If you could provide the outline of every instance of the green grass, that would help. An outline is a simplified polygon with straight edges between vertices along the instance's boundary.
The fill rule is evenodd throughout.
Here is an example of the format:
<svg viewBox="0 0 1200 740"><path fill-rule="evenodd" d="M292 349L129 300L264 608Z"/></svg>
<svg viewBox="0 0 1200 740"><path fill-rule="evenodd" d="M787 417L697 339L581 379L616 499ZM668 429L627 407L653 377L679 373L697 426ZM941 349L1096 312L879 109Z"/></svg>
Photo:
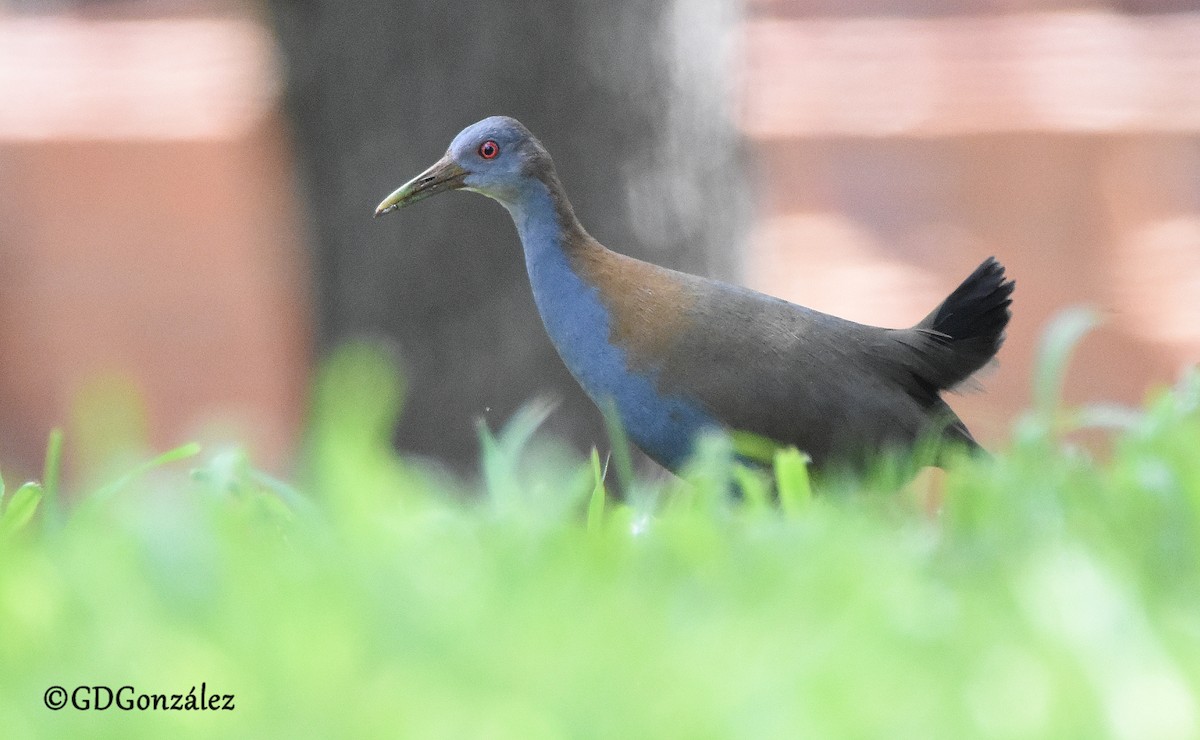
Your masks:
<svg viewBox="0 0 1200 740"><path fill-rule="evenodd" d="M535 433L548 408L532 406L496 432L481 428L480 480L462 481L391 453L387 439L404 392L390 363L367 347L349 347L329 361L315 384L313 422L295 489L260 473L237 451L175 450L84 491L58 492L59 456L72 453L72 436L50 443L43 483L5 492L0 503L0 725L4 737L577 737L1182 738L1200 735L1200 380L1193 374L1140 409L1059 409L1056 392L1069 349L1088 324L1076 314L1050 332L1036 394L1038 403L994 461L961 461L944 476L943 505L933 514L919 486L897 492L811 491L798 453L777 451L776 483L733 464L730 443L712 439L684 481L635 480L621 456L578 458ZM207 693L234 693L234 711L50 711L42 696L51 685L133 685L137 693L185 694L205 681ZM1071 430L1096 425L1113 428L1113 454L1098 462L1069 444ZM627 476L628 503L615 503L608 492L616 475ZM743 484L743 499L728 497L731 479Z"/></svg>

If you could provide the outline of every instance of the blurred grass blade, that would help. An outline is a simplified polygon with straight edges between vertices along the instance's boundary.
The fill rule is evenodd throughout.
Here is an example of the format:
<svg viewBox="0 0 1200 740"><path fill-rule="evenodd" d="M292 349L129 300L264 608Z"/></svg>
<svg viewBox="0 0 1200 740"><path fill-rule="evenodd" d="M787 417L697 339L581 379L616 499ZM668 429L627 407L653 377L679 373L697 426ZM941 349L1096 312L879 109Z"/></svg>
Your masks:
<svg viewBox="0 0 1200 740"><path fill-rule="evenodd" d="M611 459L616 468L616 473L621 492L628 501L635 483L630 443L625 429L620 419L614 404L610 401L602 407L605 424L611 447Z"/></svg>
<svg viewBox="0 0 1200 740"><path fill-rule="evenodd" d="M604 482L607 466L601 467L598 450L593 447L591 453L591 466L594 478L594 487L589 500L586 524L588 531L596 531L602 523L605 505L606 494Z"/></svg>
<svg viewBox="0 0 1200 740"><path fill-rule="evenodd" d="M523 452L537 431L544 423L557 406L558 402L548 399L542 398L526 404L519 409L503 427L497 439L504 453L517 457Z"/></svg>
<svg viewBox="0 0 1200 740"><path fill-rule="evenodd" d="M1059 406L1068 363L1075 349L1084 336L1099 324L1099 319L1095 312L1087 308L1075 307L1064 310L1053 319L1041 338L1035 363L1034 390L1035 408L1046 419L1053 420Z"/></svg>
<svg viewBox="0 0 1200 740"><path fill-rule="evenodd" d="M734 480L741 491L746 508L752 511L761 511L768 509L769 497L769 485L760 471L741 464L735 464L733 471Z"/></svg>
<svg viewBox="0 0 1200 740"><path fill-rule="evenodd" d="M725 508L731 503L735 494L735 454L732 440L728 434L718 430L709 430L696 439L693 450L679 476L683 484L676 499L688 502L688 506L696 511L714 512Z"/></svg>
<svg viewBox="0 0 1200 740"><path fill-rule="evenodd" d="M482 418L477 421L477 432L481 448L481 464L483 472L485 487L491 499L496 502L511 502L520 496L522 486L518 473L520 459L535 434L557 406L557 402L545 399L539 399L521 407L504 426L498 435L493 433Z"/></svg>
<svg viewBox="0 0 1200 740"><path fill-rule="evenodd" d="M1135 429L1144 417L1139 410L1118 404L1098 404L1088 404L1073 413L1072 427L1076 428L1089 429L1102 429L1124 431Z"/></svg>
<svg viewBox="0 0 1200 740"><path fill-rule="evenodd" d="M781 509L788 515L796 514L808 506L812 498L811 484L808 469L808 457L793 446L776 452L774 460L774 469Z"/></svg>
<svg viewBox="0 0 1200 740"><path fill-rule="evenodd" d="M1173 393L1178 411L1181 416L1200 412L1200 363L1190 366L1183 371L1178 381L1174 386Z"/></svg>
<svg viewBox="0 0 1200 740"><path fill-rule="evenodd" d="M313 502L291 485L269 474L253 468L250 472L251 481L263 489L271 492L276 496L293 511L308 514L314 513L315 509Z"/></svg>
<svg viewBox="0 0 1200 740"><path fill-rule="evenodd" d="M8 537L23 528L33 517L39 503L44 497L43 486L33 482L26 482L15 492L0 518L0 539Z"/></svg>
<svg viewBox="0 0 1200 740"><path fill-rule="evenodd" d="M148 472L162 466L198 455L201 450L200 444L195 443L188 443L163 453L134 467L131 471L96 491L90 500L103 501Z"/></svg>
<svg viewBox="0 0 1200 740"><path fill-rule="evenodd" d="M483 419L479 419L476 424L481 453L480 465L482 469L484 488L491 500L495 503L508 500L512 496L513 477L515 473L511 469L510 461L503 452L497 439Z"/></svg>
<svg viewBox="0 0 1200 740"><path fill-rule="evenodd" d="M734 430L730 434L733 444L735 454L744 459L759 463L765 466L771 465L777 451L783 449L781 445L770 438L750 432Z"/></svg>
<svg viewBox="0 0 1200 740"><path fill-rule="evenodd" d="M45 502L43 506L44 515L43 524L48 527L56 528L61 525L63 517L61 505L59 498L59 484L63 435L61 429L55 428L50 431L48 439L42 478L41 495Z"/></svg>
<svg viewBox="0 0 1200 740"><path fill-rule="evenodd" d="M310 418L301 459L301 486L344 521L369 522L374 520L380 507L414 492L410 472L393 447L392 435L401 412L407 388L399 356L391 344L360 339L347 342L339 346L320 363L311 392Z"/></svg>

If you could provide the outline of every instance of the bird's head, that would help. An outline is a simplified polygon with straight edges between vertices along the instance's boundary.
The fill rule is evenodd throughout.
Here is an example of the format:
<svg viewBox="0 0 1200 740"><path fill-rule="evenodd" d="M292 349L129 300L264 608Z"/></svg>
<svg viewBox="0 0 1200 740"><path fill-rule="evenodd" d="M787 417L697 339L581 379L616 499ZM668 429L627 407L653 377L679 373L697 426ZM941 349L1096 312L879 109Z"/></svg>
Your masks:
<svg viewBox="0 0 1200 740"><path fill-rule="evenodd" d="M472 190L488 196L508 206L518 200L522 190L550 159L538 140L517 120L503 116L493 116L468 126L455 137L445 155L437 162L389 195L376 209L375 215L379 216L444 191L458 189Z"/></svg>

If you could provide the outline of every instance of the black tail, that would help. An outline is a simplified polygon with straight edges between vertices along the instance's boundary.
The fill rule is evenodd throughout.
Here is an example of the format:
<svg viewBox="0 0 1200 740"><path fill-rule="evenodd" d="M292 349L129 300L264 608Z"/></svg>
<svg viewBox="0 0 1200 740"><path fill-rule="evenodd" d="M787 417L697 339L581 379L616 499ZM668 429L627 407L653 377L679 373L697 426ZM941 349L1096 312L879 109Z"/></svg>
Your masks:
<svg viewBox="0 0 1200 740"><path fill-rule="evenodd" d="M915 331L931 340L939 348L929 352L924 369L925 380L939 389L949 389L962 383L994 357L1004 340L1006 327L1011 315L1010 308L1015 282L1006 278L1004 267L990 256L937 307L914 327Z"/></svg>

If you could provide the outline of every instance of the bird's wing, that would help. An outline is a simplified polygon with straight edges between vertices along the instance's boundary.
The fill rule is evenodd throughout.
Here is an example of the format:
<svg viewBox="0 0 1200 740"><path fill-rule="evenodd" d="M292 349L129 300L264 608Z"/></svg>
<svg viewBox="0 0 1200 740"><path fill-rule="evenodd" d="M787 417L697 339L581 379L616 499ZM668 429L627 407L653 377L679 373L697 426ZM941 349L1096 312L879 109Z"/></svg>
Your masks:
<svg viewBox="0 0 1200 740"><path fill-rule="evenodd" d="M903 348L890 330L855 323L734 286L708 282L694 286L703 294L693 303L691 327L682 333L664 362L660 382L665 391L676 390L696 398L728 427L756 433L803 449L819 464L828 458L872 453L888 445L907 446L915 442L932 421L930 412L944 408L935 390L923 385L902 363Z"/></svg>
<svg viewBox="0 0 1200 740"><path fill-rule="evenodd" d="M663 268L614 253L599 254L589 273L612 311L611 340L625 349L631 369L652 374L661 393L682 396L700 404L725 426L796 446L810 455L818 466L833 458L860 458L889 446L909 447L936 424L962 425L938 396L938 389L923 379L919 357L908 335L914 330L890 330L845 320L740 287Z"/></svg>

